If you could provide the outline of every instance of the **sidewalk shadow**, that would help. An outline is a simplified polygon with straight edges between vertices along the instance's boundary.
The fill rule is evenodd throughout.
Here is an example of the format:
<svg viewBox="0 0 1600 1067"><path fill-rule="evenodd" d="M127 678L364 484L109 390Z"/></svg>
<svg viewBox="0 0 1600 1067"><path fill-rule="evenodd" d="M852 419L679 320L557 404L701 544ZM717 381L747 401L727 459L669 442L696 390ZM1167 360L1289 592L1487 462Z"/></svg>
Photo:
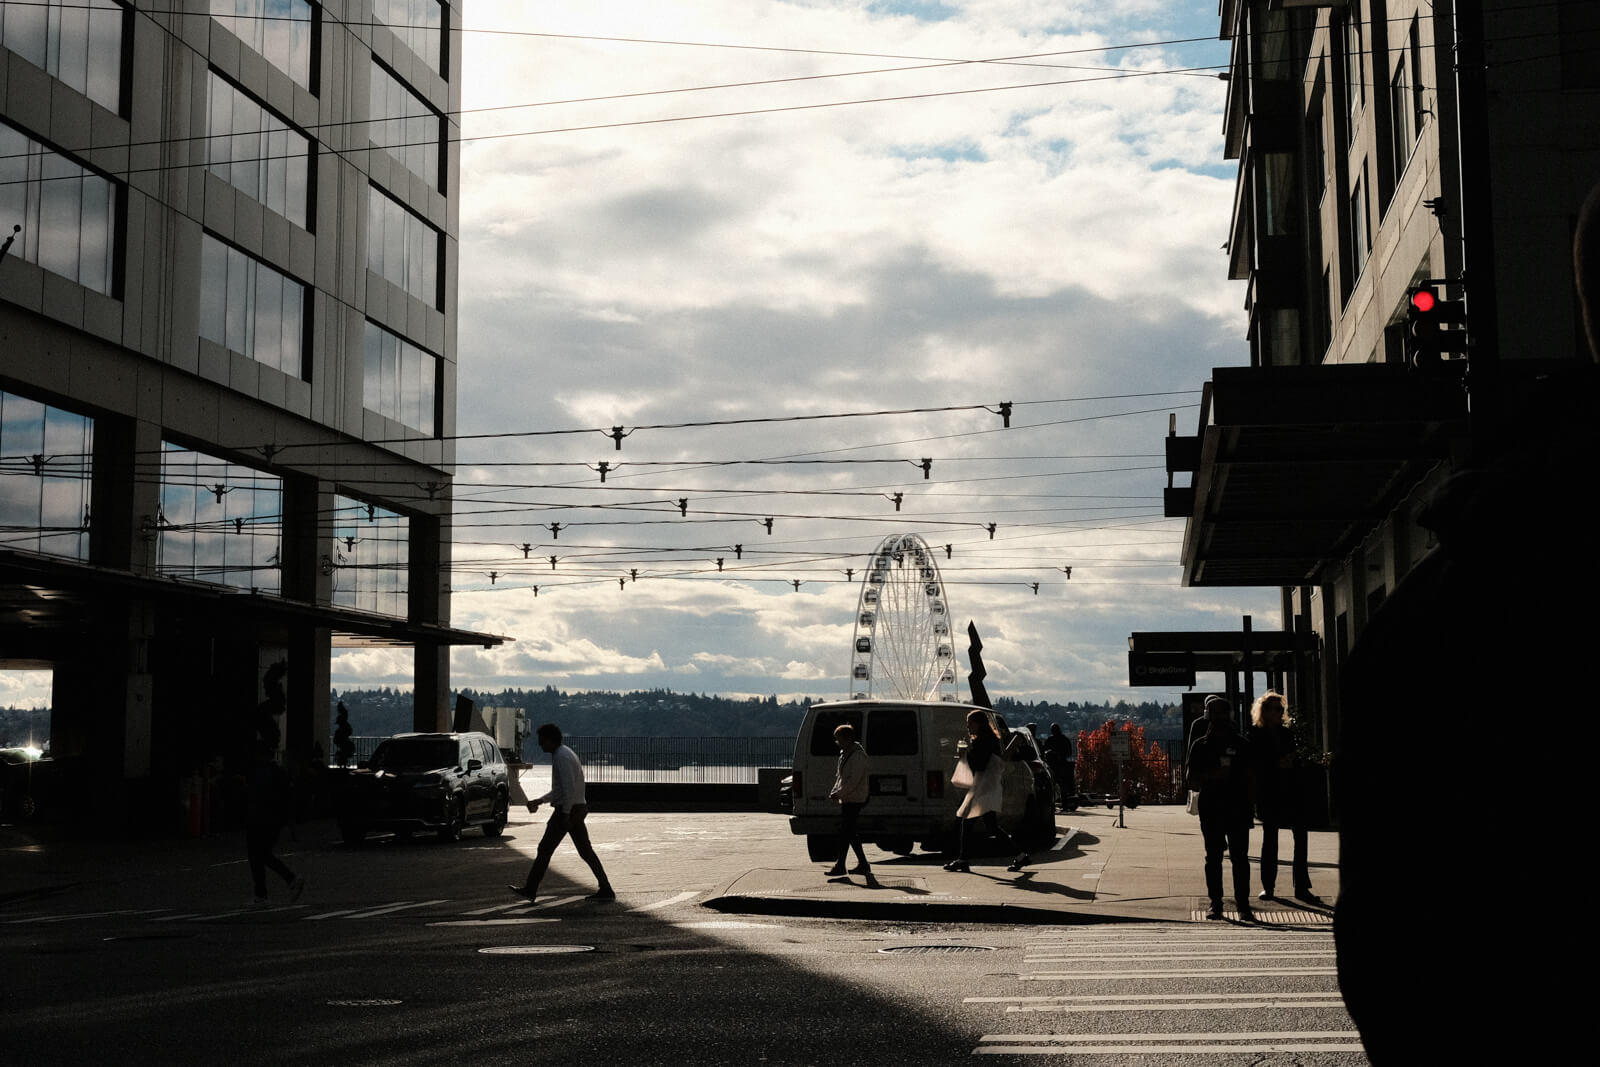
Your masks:
<svg viewBox="0 0 1600 1067"><path fill-rule="evenodd" d="M880 890L898 892L904 895L919 896L931 895L931 891L918 887L906 885L887 885L879 881L871 872L861 876L863 880L863 887L870 890ZM827 878L830 883L853 885L857 884L849 874Z"/></svg>

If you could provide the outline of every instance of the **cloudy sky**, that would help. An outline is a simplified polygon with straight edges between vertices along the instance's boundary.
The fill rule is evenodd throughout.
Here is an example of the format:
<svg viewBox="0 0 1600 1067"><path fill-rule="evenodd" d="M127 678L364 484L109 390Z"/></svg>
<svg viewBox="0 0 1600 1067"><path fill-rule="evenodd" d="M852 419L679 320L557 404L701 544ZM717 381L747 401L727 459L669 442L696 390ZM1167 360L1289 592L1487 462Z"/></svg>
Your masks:
<svg viewBox="0 0 1600 1067"><path fill-rule="evenodd" d="M1185 590L1177 566L1183 523L1159 514L1169 412L1189 434L1210 367L1244 362L1242 286L1226 281L1223 251L1235 169L1221 158L1224 46L1213 0L979 0L969 3L706 0L583 5L472 0L464 39L459 432L531 434L461 443L453 614L456 625L516 638L500 649L455 652L454 684L844 696L863 566L884 536L915 532L934 547L955 628L978 622L995 695L1064 700L1174 695L1126 688L1127 635L1134 630L1236 628L1243 612L1277 626L1274 593ZM364 652L339 658L335 684L408 681L409 658ZM619 451L604 430L628 431Z"/></svg>
<svg viewBox="0 0 1600 1067"><path fill-rule="evenodd" d="M1168 414L1191 434L1210 367L1245 363L1243 285L1226 281L1223 252L1235 167L1222 159L1223 67L1215 0L794 0L610 0L596 4L474 0L465 5L459 299L459 433L516 435L461 442L453 623L515 638L498 650L457 650L451 680L470 687L652 688L740 695L845 696L863 566L883 537L914 532L934 547L955 629L975 620L985 641L991 693L1032 700L1172 699L1177 691L1127 688L1126 643L1131 630L1236 628L1248 612L1262 629L1279 625L1273 591L1189 591L1178 582L1183 522L1160 517ZM410 654L366 651L335 658L334 685L410 685Z"/></svg>

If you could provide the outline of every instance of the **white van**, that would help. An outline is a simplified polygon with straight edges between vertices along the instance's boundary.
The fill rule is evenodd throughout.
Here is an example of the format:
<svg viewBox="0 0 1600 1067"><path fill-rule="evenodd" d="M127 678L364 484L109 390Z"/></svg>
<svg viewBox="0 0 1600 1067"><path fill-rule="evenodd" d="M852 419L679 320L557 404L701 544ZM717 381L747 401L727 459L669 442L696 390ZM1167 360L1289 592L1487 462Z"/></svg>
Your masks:
<svg viewBox="0 0 1600 1067"><path fill-rule="evenodd" d="M910 853L919 841L925 850L938 851L953 846L958 806L966 791L949 785L949 778L967 742L966 718L974 709L990 715L1008 740L1011 733L1001 717L973 705L932 701L855 700L815 704L809 708L796 739L791 790L791 832L805 837L811 860L836 860L839 805L828 796L835 779L838 751L832 735L838 725L852 724L870 760L869 800L857 824L863 841L900 854ZM1006 763L1000 824L1029 846L1054 840L1054 787L1030 739L1025 737L1027 758Z"/></svg>

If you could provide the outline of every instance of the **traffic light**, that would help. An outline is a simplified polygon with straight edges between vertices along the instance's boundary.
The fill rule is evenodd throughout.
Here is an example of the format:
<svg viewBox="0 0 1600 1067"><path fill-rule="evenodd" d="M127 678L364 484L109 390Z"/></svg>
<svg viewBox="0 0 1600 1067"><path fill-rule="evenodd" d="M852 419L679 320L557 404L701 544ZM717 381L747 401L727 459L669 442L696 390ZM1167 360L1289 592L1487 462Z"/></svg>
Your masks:
<svg viewBox="0 0 1600 1067"><path fill-rule="evenodd" d="M1435 368L1441 363L1444 353L1463 353L1467 350L1466 330L1445 328L1466 322L1465 303L1459 300L1441 300L1435 287L1421 284L1408 290L1406 352L1408 364L1413 367L1425 369Z"/></svg>

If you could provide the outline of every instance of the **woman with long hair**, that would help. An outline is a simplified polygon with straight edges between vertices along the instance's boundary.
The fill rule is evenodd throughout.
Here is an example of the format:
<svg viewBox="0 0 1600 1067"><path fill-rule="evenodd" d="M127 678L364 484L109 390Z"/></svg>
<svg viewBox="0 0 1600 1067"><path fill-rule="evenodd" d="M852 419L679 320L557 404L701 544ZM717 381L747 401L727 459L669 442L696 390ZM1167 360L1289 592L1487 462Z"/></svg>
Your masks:
<svg viewBox="0 0 1600 1067"><path fill-rule="evenodd" d="M975 710L966 717L969 736L965 759L972 776L972 784L957 811L959 825L958 850L956 858L944 866L947 871L968 872L968 827L970 822L981 819L990 836L1000 840L1007 851L1017 844L999 825L998 814L1002 804L1002 784L1004 765L1016 740L1010 746L1004 742L988 714ZM1017 871L1032 859L1027 853L1020 851L1008 870Z"/></svg>
<svg viewBox="0 0 1600 1067"><path fill-rule="evenodd" d="M1257 814L1262 826L1260 857L1261 900L1274 900L1278 860L1279 829L1290 828L1293 844L1292 877L1295 899L1318 906L1323 901L1312 891L1308 863L1308 833L1301 800L1301 771L1294 738L1286 714L1286 702L1282 694L1269 690L1254 703L1251 713L1252 724L1248 732L1251 754L1255 763L1257 794Z"/></svg>

